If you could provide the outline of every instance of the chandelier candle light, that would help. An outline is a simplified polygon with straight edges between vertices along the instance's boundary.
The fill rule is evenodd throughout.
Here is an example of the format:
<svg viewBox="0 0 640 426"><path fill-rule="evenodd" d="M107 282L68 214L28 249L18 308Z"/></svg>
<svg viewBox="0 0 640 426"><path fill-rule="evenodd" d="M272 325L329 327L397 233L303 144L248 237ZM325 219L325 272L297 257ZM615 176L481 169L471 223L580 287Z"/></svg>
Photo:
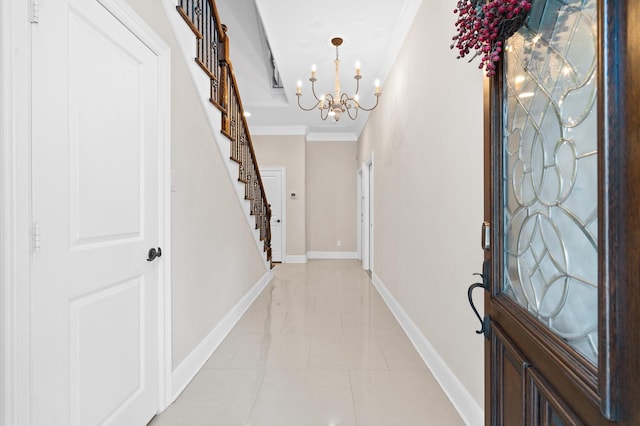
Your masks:
<svg viewBox="0 0 640 426"><path fill-rule="evenodd" d="M359 86L361 77L360 64L356 62L356 67L354 79L356 80L356 90L354 95L350 96L345 93L341 93L339 73L340 63L338 52L338 48L343 42L342 38L336 37L331 40L332 45L336 47L335 72L335 79L334 94L330 94L323 95L319 98L316 94L315 88L316 76L316 65L312 66L310 78L312 93L317 102L311 108L304 108L301 104L300 99L302 95L302 82L298 81L296 93L299 107L305 111L311 111L317 108L319 109L322 120L326 120L330 116L334 117L335 121L339 121L342 113L346 112L349 117L354 121L357 117L359 109L370 111L377 107L381 93L379 80L375 80L375 90L376 102L374 106L370 108L363 107L359 102Z"/></svg>

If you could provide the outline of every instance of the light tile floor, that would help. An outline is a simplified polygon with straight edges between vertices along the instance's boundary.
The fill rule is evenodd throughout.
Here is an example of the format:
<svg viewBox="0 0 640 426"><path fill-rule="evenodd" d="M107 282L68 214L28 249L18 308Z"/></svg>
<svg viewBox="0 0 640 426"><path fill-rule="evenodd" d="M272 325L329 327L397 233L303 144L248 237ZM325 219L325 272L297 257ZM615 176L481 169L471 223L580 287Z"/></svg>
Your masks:
<svg viewBox="0 0 640 426"><path fill-rule="evenodd" d="M274 278L252 305L179 398L164 412L151 421L150 426L360 426L463 425L461 419L432 376L358 262L353 260L320 260L307 263L278 265L274 270Z"/></svg>

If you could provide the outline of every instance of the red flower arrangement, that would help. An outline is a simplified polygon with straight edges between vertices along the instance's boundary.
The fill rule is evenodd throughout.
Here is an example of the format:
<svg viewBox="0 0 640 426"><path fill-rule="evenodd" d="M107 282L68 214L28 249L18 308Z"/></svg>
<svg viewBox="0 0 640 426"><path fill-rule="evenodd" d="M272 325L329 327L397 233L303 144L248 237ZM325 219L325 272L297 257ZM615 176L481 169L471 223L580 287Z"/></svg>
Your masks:
<svg viewBox="0 0 640 426"><path fill-rule="evenodd" d="M523 25L531 9L531 0L492 0L482 4L482 0L459 0L454 13L459 14L455 25L459 33L453 37L454 43L450 46L459 50L459 58L463 58L473 51L474 55L471 60L477 56L481 55L480 69L484 68L487 76L493 76L496 72L496 63L500 60L504 42Z"/></svg>

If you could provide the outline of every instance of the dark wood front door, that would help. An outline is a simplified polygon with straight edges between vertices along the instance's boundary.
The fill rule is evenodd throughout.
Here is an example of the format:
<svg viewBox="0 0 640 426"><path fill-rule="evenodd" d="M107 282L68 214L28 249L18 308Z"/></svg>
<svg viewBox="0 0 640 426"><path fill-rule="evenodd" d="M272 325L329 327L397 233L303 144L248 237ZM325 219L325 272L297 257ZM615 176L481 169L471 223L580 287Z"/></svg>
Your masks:
<svg viewBox="0 0 640 426"><path fill-rule="evenodd" d="M637 36L640 25L640 1L634 0L534 0L528 23L507 41L498 72L486 85L485 178L485 228L483 232L486 330L486 425L640 425L640 136L640 49Z"/></svg>

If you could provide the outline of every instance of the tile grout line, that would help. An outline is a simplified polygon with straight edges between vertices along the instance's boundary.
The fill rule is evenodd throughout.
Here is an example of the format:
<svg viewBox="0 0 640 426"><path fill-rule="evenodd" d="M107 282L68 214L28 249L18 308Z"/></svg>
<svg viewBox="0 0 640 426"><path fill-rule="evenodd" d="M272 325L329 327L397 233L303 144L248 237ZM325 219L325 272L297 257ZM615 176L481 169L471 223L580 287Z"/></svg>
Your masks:
<svg viewBox="0 0 640 426"><path fill-rule="evenodd" d="M354 415L356 426L359 426L358 412L357 411L355 401L355 397L353 389L352 376L352 371L351 369L347 369L347 373L349 378L349 382L351 393L351 399Z"/></svg>
<svg viewBox="0 0 640 426"><path fill-rule="evenodd" d="M257 387L256 391L255 396L251 405L251 407L247 414L246 421L246 426L250 426L252 416L254 411L261 392L263 387L266 374L266 368L264 369L255 369L256 374L262 372L259 385Z"/></svg>
<svg viewBox="0 0 640 426"><path fill-rule="evenodd" d="M264 382L267 370L267 359L264 360L264 365L261 365L259 360L256 370L255 370L256 374L261 374L259 385L257 386L255 395L250 409L247 414L246 421L246 426L250 426L251 419L264 384ZM265 336L267 335L271 336L271 316L272 312L270 308L271 304L270 302L267 308L267 315L268 319L265 323L265 328L264 330ZM272 287L269 296L269 301L272 301L274 287ZM247 339L248 333L245 333L245 339L242 340ZM286 314L285 317L286 320Z"/></svg>

